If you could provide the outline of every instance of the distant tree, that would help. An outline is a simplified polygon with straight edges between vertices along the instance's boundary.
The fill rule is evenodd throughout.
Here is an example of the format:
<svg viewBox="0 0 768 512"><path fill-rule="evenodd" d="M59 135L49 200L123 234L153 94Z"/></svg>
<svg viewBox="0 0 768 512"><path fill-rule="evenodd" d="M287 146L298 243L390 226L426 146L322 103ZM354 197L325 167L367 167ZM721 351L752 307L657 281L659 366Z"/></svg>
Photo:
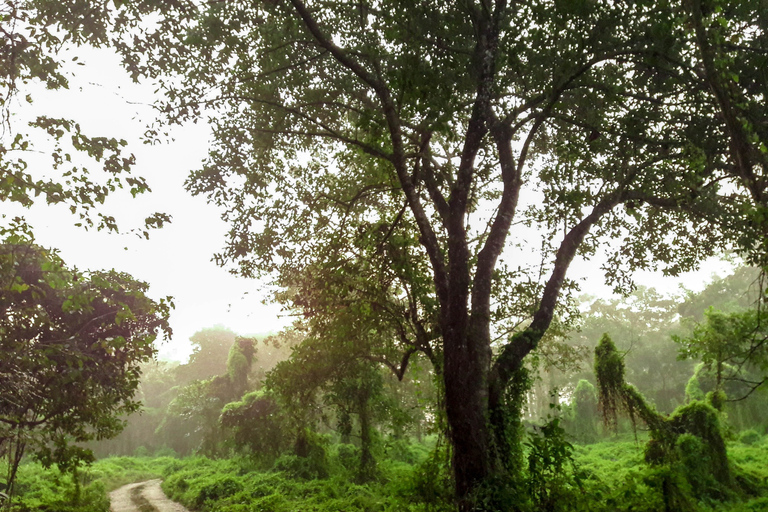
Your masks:
<svg viewBox="0 0 768 512"><path fill-rule="evenodd" d="M652 288L640 286L627 296L605 299L583 296L580 303L581 317L577 325L578 329L568 334L570 343L593 350L602 333L609 332L617 346L625 355L625 360L627 380L634 385L663 412L669 413L678 405L683 403L685 386L693 367L690 362L677 360L677 347L670 339L670 335L683 333L684 329L680 326L678 310L679 298L665 295ZM593 379L591 372L575 372L566 383L573 389L579 379Z"/></svg>
<svg viewBox="0 0 768 512"><path fill-rule="evenodd" d="M198 380L184 386L179 390L177 395L170 403L162 422L156 432L165 442L168 446L180 454L185 455L198 452L212 457L219 454L220 447L219 416L222 408L227 402L212 394L211 381L205 380Z"/></svg>
<svg viewBox="0 0 768 512"><path fill-rule="evenodd" d="M237 335L228 328L221 325L217 325L213 327L203 329L193 334L190 339L193 346L193 351L189 359L188 363L180 365L177 369L179 382L186 384L194 380L202 380L227 373L227 362L230 351Z"/></svg>
<svg viewBox="0 0 768 512"><path fill-rule="evenodd" d="M373 456L375 429L399 407L384 397L385 388L382 372L388 372L377 359L371 345L378 347L382 344L377 338L382 334L363 328L361 324L348 323L336 316L333 322L325 326L327 330L309 330L303 341L294 348L290 358L279 363L267 376L266 386L274 395L288 419L288 423L294 435L294 452L301 457L308 456L307 444L308 440L307 429L316 429L325 409L330 409L338 420L336 427L344 441L348 442L353 435L360 440L360 458L356 477L361 481L371 480L375 473L376 462Z"/></svg>
<svg viewBox="0 0 768 512"><path fill-rule="evenodd" d="M689 489L693 489L696 496L723 497L734 484L727 455L724 432L720 415L714 406L719 399L715 393L708 394L706 402L695 400L679 407L669 415L660 414L635 387L626 382L624 362L608 334L603 334L595 350L595 362L594 367L600 406L606 427L615 426L619 412L627 414L634 423L641 420L650 430L650 439L645 448L645 459L651 466L667 466L668 472L661 472L661 489L665 512L674 512L691 509ZM682 467L683 471L679 476L674 473Z"/></svg>
<svg viewBox="0 0 768 512"><path fill-rule="evenodd" d="M126 425L124 430L114 438L91 442L87 446L92 449L95 455L100 458L112 455L132 455L141 447L153 452L163 447L169 441L156 433L165 416L169 404L177 394L176 374L174 370L178 363L159 360L153 360L141 365L141 376L135 397L143 405L139 411L124 418Z"/></svg>
<svg viewBox="0 0 768 512"><path fill-rule="evenodd" d="M568 419L567 430L575 437L577 441L584 443L591 443L596 441L598 434L597 430L598 416L598 401L596 389L588 380L583 379L578 382L574 391L570 408L571 415Z"/></svg>
<svg viewBox="0 0 768 512"><path fill-rule="evenodd" d="M249 388L249 377L253 362L256 358L256 339L238 336L230 349L227 360L227 376L231 385L230 401L240 398Z"/></svg>
<svg viewBox="0 0 768 512"><path fill-rule="evenodd" d="M678 312L685 321L694 323L704 321L705 314L710 308L727 313L739 312L752 307L756 305L766 290L762 289L765 285L761 278L761 272L758 268L746 266L739 266L731 273L723 277L715 277L702 291L695 293L687 290L683 302L678 305Z"/></svg>
<svg viewBox="0 0 768 512"><path fill-rule="evenodd" d="M232 433L232 440L236 449L247 453L255 459L271 462L287 448L290 441L289 428L286 419L277 402L269 393L262 390L248 392L238 401L228 403L221 412L220 421L221 425Z"/></svg>
<svg viewBox="0 0 768 512"><path fill-rule="evenodd" d="M730 400L742 400L763 386L768 382L768 321L764 309L753 309L729 314L712 309L705 312L704 322L697 324L690 337L674 337L679 345L681 359L700 359L714 377L714 392L724 392L726 383L730 384ZM701 381L701 375L697 375L697 379Z"/></svg>
<svg viewBox="0 0 768 512"><path fill-rule="evenodd" d="M181 453L187 453L194 451L210 456L220 456L225 448L221 431L220 415L225 405L231 402L238 401L250 388L248 377L256 354L255 339L246 337L236 336L229 350L224 371L220 374L206 380L195 380L179 389L178 394L170 403L163 422L158 429L159 433L167 438L170 446Z"/></svg>
<svg viewBox="0 0 768 512"><path fill-rule="evenodd" d="M18 464L27 448L46 464L56 463L63 469L72 469L92 457L89 450L78 447L74 443L113 437L125 426L120 416L137 411L141 404L133 397L139 382L140 368L156 353L153 343L160 332L171 335L167 320L171 306L168 299L154 301L146 296L148 286L126 274L117 272L88 272L69 269L56 254L17 237L10 237L0 247L0 422L0 451L9 458L8 486L12 486Z"/></svg>

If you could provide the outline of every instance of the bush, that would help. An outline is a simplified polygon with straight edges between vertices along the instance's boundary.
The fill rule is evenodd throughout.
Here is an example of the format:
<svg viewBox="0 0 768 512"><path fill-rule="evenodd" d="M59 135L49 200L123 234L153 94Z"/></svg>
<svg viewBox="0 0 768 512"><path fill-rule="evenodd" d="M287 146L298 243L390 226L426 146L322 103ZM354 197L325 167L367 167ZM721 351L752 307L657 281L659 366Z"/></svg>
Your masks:
<svg viewBox="0 0 768 512"><path fill-rule="evenodd" d="M327 464L316 464L317 461L309 457L300 457L296 455L288 454L284 454L277 459L273 467L273 471L284 472L294 478L298 478L307 480L319 478L327 478L329 474Z"/></svg>
<svg viewBox="0 0 768 512"><path fill-rule="evenodd" d="M195 498L195 504L199 507L209 501L217 501L235 494L243 490L243 485L240 481L236 480L232 477L225 477L202 486Z"/></svg>
<svg viewBox="0 0 768 512"><path fill-rule="evenodd" d="M739 441L743 444L748 445L752 445L757 443L762 439L759 433L753 429L742 431L739 436Z"/></svg>
<svg viewBox="0 0 768 512"><path fill-rule="evenodd" d="M71 475L62 473L57 468L44 469L39 463L25 463L20 466L16 487L16 494L14 498L12 511L69 512L108 512L110 507L104 484L100 482L95 482L77 489Z"/></svg>
<svg viewBox="0 0 768 512"><path fill-rule="evenodd" d="M352 444L341 443L341 444L336 445L336 458L341 465L343 467L347 470L354 471L359 465L360 450Z"/></svg>

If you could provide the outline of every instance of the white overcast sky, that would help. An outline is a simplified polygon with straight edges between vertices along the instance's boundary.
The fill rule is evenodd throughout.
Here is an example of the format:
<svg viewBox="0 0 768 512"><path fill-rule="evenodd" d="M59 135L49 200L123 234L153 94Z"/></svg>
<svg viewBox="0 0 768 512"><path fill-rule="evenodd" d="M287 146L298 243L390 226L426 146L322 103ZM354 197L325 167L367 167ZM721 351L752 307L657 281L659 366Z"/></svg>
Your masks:
<svg viewBox="0 0 768 512"><path fill-rule="evenodd" d="M155 114L147 105L152 100L153 86L133 84L120 66L118 58L105 51L77 51L84 66L74 66L69 91L52 91L36 88L31 91L34 102L30 107L17 100L14 128L18 128L23 120L40 114L77 120L86 135L122 138L128 141L127 151L136 155L135 175L146 177L153 192L134 199L125 191L111 197L100 211L113 215L123 229L141 225L143 219L157 210L172 214L173 223L153 232L149 241L133 235L86 231L73 225L77 221L66 208L39 204L28 210L4 204L4 214L23 214L33 227L37 242L44 246L57 248L67 264L83 269L115 269L130 273L136 278L150 283L150 295L157 298L172 295L176 306L171 317L173 340L159 345L159 357L184 361L192 349L188 338L200 329L221 324L241 334L274 332L289 324L291 319L282 316L279 306L261 304L266 292L260 282L235 277L211 262L212 253L222 247L227 226L220 220L218 211L201 197L194 198L183 190L183 183L190 170L195 169L207 154L208 128L201 124L182 127L171 132L175 140L169 143L151 146L142 144L140 137ZM22 100L26 91L18 96Z"/></svg>
<svg viewBox="0 0 768 512"><path fill-rule="evenodd" d="M200 329L222 324L241 334L274 332L289 324L291 319L281 314L279 306L262 304L266 291L261 283L232 276L211 261L212 254L222 246L227 226L219 219L219 212L201 197L194 198L184 191L183 182L190 171L197 168L207 154L208 128L201 124L182 127L173 131L174 142L153 146L143 145L139 138L155 115L147 105L152 101L152 84L134 85L119 65L117 58L106 51L77 51L83 66L74 66L69 90L52 92L41 88L30 91L35 101L31 107L18 104L15 128L25 119L40 114L77 120L86 134L124 138L129 142L127 150L137 156L135 174L146 177L154 192L133 200L128 193L112 197L102 211L114 215L123 229L139 225L144 217L155 211L162 211L173 215L173 223L153 232L149 241L130 235L117 235L83 230L73 226L76 221L65 208L38 205L27 211L5 204L5 214L23 214L33 225L38 244L58 248L66 263L81 269L117 269L149 283L152 297L174 296L176 307L171 316L174 339L159 345L159 357L184 361L191 351L190 336ZM730 266L713 260L700 271L674 280L648 273L637 277L638 283L672 293L683 283L688 289L701 290L714 272L724 276ZM602 274L594 265L575 261L570 276L589 280L589 287L582 285L583 291L601 295L610 293L602 284Z"/></svg>

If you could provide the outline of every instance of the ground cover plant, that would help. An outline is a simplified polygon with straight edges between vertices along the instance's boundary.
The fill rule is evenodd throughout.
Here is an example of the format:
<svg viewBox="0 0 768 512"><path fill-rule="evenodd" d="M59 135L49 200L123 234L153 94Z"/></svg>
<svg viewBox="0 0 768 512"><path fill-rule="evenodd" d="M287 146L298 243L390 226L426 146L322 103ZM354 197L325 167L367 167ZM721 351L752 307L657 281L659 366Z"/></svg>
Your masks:
<svg viewBox="0 0 768 512"><path fill-rule="evenodd" d="M125 484L160 477L178 460L168 457L114 457L99 460L75 473L61 471L55 466L46 468L38 462L28 460L20 465L18 473L16 494L10 503L12 511L87 512L106 512L110 509L107 493Z"/></svg>
<svg viewBox="0 0 768 512"><path fill-rule="evenodd" d="M437 459L433 439L426 443L399 441L381 449L376 479L355 483L359 447L336 442L328 444L328 473L322 478L307 474L292 455L279 459L270 467L243 456L215 459L199 456L180 459L171 457L111 457L100 460L78 474L78 487L72 476L30 461L21 465L18 480L20 495L14 502L12 511L106 512L109 508L107 493L124 484L158 478L164 478L162 487L168 496L195 512L306 511L432 511L454 511L444 457ZM494 510L535 512L542 511L565 512L657 512L664 509L664 482L670 473L644 464L644 447L649 433L641 431L636 434L626 432L589 444L573 444L566 463L544 482L548 496L532 495L525 503L507 495L508 507ZM699 512L757 512L765 510L768 497L768 436L749 435L746 443L736 438L728 442L728 452L732 470L742 489L722 501L702 499L691 501L689 510ZM526 451L528 478L526 484L534 488L543 471L535 478L531 478L535 463L545 463L544 451L552 458L562 444L550 439L548 449L540 442L529 443ZM542 433L531 431L531 439L542 439Z"/></svg>

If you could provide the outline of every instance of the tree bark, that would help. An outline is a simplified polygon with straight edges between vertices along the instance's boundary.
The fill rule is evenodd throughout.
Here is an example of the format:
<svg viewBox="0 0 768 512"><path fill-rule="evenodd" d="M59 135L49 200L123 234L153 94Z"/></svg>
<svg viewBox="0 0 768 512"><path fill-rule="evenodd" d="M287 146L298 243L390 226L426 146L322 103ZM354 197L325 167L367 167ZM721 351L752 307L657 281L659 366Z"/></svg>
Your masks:
<svg viewBox="0 0 768 512"><path fill-rule="evenodd" d="M358 476L359 482L366 482L371 480L374 476L375 462L371 449L372 440L371 436L370 405L370 394L365 383L359 397L358 410L360 425L361 452L360 465Z"/></svg>
<svg viewBox="0 0 768 512"><path fill-rule="evenodd" d="M460 510L470 510L472 506L470 501L473 491L491 475L493 468L488 427L488 381L487 377L490 366L490 357L489 336L483 334L481 326L468 326L463 330L454 329L446 331L444 356L445 360L444 373L446 414L452 446L452 464Z"/></svg>

